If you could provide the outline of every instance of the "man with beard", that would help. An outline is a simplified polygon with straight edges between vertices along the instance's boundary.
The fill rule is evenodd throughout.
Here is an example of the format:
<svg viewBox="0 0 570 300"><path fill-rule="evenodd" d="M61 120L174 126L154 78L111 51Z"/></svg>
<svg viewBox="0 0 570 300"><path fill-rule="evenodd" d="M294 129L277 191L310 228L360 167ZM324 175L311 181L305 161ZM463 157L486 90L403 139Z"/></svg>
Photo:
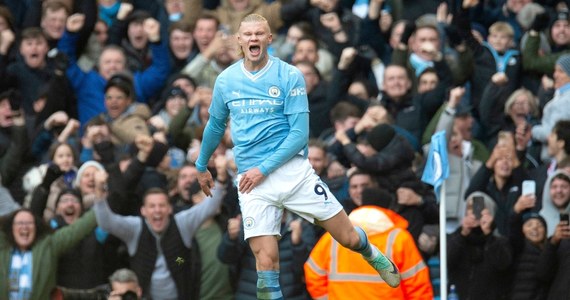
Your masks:
<svg viewBox="0 0 570 300"><path fill-rule="evenodd" d="M175 189L173 195L169 198L172 204L175 212L190 208L192 205L191 193L190 188L195 181L196 183L198 171L195 166L190 164L183 165L178 172Z"/></svg>
<svg viewBox="0 0 570 300"><path fill-rule="evenodd" d="M570 174L569 174L563 170L557 170L551 175L549 177L544 187L545 187L542 198L542 207L539 212L540 215L545 218L547 225L547 235L550 239L554 234L557 229L558 222L564 221L560 219L560 214L570 212Z"/></svg>

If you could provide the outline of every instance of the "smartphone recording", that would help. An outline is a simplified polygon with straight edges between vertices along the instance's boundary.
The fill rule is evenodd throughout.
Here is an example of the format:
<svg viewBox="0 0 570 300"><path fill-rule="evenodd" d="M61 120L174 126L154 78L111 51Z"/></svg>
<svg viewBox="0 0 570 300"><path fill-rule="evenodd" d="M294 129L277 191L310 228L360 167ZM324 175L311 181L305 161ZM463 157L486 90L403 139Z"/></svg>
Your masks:
<svg viewBox="0 0 570 300"><path fill-rule="evenodd" d="M560 213L560 222L565 221L568 226L570 223L570 217L569 213Z"/></svg>
<svg viewBox="0 0 570 300"><path fill-rule="evenodd" d="M481 219L482 212L485 207L484 197L482 196L474 196L472 200L472 209L476 219L479 220Z"/></svg>

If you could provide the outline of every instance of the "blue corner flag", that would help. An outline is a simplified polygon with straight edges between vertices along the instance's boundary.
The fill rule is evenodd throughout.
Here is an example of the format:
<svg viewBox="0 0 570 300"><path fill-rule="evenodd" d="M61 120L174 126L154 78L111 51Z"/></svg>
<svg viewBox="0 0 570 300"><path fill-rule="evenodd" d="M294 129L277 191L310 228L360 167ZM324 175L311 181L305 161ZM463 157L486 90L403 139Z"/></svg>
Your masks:
<svg viewBox="0 0 570 300"><path fill-rule="evenodd" d="M445 131L440 131L432 135L427 160L421 180L426 183L434 186L434 188L439 199L439 188L442 184L444 180L448 178L449 174L449 166L445 133Z"/></svg>

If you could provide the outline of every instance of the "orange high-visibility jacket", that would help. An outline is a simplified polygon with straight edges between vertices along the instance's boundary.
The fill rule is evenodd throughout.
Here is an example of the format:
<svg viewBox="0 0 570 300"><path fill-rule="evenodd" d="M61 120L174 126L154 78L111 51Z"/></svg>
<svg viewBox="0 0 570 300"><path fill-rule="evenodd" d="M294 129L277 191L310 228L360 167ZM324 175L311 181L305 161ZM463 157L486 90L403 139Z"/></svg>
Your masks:
<svg viewBox="0 0 570 300"><path fill-rule="evenodd" d="M420 254L411 235L407 230L408 222L395 212L375 206L363 206L351 212L350 219L354 224L363 228L366 232L370 241L374 245L394 262L398 268L402 278L400 286L396 288L391 288L384 282L376 271L357 253L343 247L339 244L327 232L316 244L304 266L307 289L313 299L355 299L359 300L370 299L433 299L433 292L429 276L429 271Z"/></svg>

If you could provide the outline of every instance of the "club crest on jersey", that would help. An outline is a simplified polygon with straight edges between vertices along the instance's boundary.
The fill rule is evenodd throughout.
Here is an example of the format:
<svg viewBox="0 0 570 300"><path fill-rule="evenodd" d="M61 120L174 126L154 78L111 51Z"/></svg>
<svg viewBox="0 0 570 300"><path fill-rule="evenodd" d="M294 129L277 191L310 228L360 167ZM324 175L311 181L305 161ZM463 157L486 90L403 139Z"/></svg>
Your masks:
<svg viewBox="0 0 570 300"><path fill-rule="evenodd" d="M279 97L281 92L280 91L278 87L276 86L271 86L268 91L269 96L274 97L274 98Z"/></svg>
<svg viewBox="0 0 570 300"><path fill-rule="evenodd" d="M246 217L243 222L245 230L246 229L252 229L255 225L255 220L251 217Z"/></svg>

